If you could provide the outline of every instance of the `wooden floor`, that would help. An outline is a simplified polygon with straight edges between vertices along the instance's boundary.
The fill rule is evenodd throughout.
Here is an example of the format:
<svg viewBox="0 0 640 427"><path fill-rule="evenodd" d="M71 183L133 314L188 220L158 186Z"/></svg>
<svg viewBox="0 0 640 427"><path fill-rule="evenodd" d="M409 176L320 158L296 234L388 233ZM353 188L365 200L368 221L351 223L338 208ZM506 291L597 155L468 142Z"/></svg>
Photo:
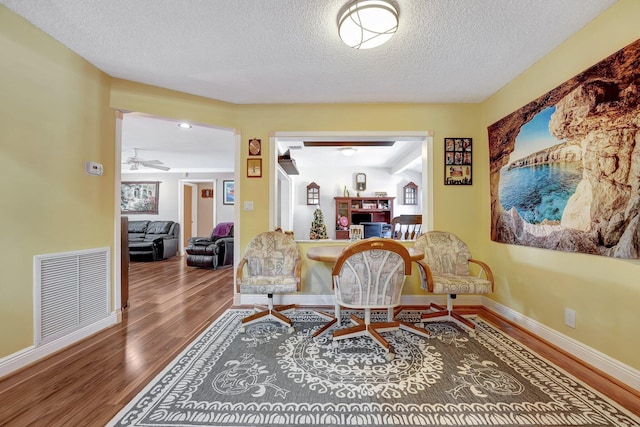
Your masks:
<svg viewBox="0 0 640 427"><path fill-rule="evenodd" d="M231 269L213 271L186 267L183 258L177 257L168 260L152 263L132 263L130 269L130 306L125 313L121 323L95 335L72 347L0 381L0 426L103 426L183 349L196 336L226 309L232 305L233 287L233 273ZM546 358L621 404L640 416L640 394L607 378L486 310L481 310L480 315Z"/></svg>

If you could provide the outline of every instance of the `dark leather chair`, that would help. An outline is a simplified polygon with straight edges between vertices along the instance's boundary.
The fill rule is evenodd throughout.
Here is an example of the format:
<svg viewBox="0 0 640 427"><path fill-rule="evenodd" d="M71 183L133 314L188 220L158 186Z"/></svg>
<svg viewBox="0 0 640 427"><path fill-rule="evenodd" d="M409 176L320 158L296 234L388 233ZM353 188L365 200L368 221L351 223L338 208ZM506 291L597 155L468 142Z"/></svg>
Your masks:
<svg viewBox="0 0 640 427"><path fill-rule="evenodd" d="M209 237L192 237L188 239L188 244L184 251L187 253L186 261L188 266L203 268L211 268L216 269L225 266L232 266L234 249L233 222L222 222L217 225Z"/></svg>

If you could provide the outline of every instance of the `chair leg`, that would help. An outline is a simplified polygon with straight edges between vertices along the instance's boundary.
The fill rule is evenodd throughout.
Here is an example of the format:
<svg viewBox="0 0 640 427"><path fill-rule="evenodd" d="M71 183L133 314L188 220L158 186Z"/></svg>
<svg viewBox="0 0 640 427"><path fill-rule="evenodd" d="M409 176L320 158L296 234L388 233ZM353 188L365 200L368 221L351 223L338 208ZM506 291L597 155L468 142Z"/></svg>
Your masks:
<svg viewBox="0 0 640 427"><path fill-rule="evenodd" d="M317 331L313 334L313 338L319 336L325 332L332 326L336 323L338 322L338 318L334 315L323 311L318 310L314 310L315 314L316 314L325 320L329 322L324 325Z"/></svg>
<svg viewBox="0 0 640 427"><path fill-rule="evenodd" d="M414 325L404 321L399 320L398 317L405 308L399 307L395 309L393 320L399 323L399 328L407 332L414 333L421 336L425 338L432 338L429 331L423 328L420 328Z"/></svg>
<svg viewBox="0 0 640 427"><path fill-rule="evenodd" d="M447 295L447 308L433 303L430 304L430 309L437 310L433 312L423 314L420 323L423 324L427 322L438 321L450 321L456 324L464 330L468 332L471 336L475 335L475 331L476 327L475 323L464 317L453 309L453 299L455 299L455 295Z"/></svg>
<svg viewBox="0 0 640 427"><path fill-rule="evenodd" d="M280 311L295 309L296 305L290 305L274 306L273 301L273 294L267 294L268 304L263 310L242 319L241 332L245 331L246 326L250 325L257 322L265 320L273 320L289 327L288 332L293 333L292 321L287 317L283 315ZM253 308L258 310L259 305Z"/></svg>
<svg viewBox="0 0 640 427"><path fill-rule="evenodd" d="M420 328L414 325L407 322L399 321L398 321L400 329L405 331L419 335L425 338L432 338L432 337L429 331L423 328Z"/></svg>
<svg viewBox="0 0 640 427"><path fill-rule="evenodd" d="M370 309L365 309L365 318L362 319L352 314L351 319L353 326L343 329L333 331L333 346L337 347L339 340L363 336L368 336L374 340L378 345L380 345L387 354L387 359L391 360L395 357L391 351L389 342L379 333L384 332L397 331L400 327L400 323L396 321L379 322L371 323L371 316Z"/></svg>
<svg viewBox="0 0 640 427"><path fill-rule="evenodd" d="M317 331L313 334L313 338L319 336L328 330L332 326L337 323L337 326L341 326L341 318L340 305L335 303L335 314L331 314L324 311L318 310L313 310L316 314L325 320L330 321L324 325Z"/></svg>

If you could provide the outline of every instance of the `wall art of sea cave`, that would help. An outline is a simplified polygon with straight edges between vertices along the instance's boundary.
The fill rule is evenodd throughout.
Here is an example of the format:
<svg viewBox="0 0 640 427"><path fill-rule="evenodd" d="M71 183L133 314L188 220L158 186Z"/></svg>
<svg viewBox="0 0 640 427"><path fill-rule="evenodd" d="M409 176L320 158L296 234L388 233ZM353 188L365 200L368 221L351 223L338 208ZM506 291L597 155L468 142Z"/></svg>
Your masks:
<svg viewBox="0 0 640 427"><path fill-rule="evenodd" d="M492 218L491 237L496 242L623 258L640 258L640 41L639 39L523 107L489 126L490 180Z"/></svg>

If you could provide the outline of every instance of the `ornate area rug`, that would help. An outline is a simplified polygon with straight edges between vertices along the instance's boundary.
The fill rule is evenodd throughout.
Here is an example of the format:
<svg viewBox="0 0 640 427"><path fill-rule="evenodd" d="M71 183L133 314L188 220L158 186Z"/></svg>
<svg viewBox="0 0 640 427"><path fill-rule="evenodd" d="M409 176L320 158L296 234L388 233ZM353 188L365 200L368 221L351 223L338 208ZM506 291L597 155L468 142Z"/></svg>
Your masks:
<svg viewBox="0 0 640 427"><path fill-rule="evenodd" d="M285 327L275 323L265 322L249 326L244 334L239 333L241 319L252 311L231 309L221 316L107 425L116 426L361 426L639 426L640 419L538 356L481 320L475 337L470 337L451 323L434 323L426 325L433 337L429 339L408 333L385 333L396 354L395 360L387 361L384 352L367 337L342 341L337 349L333 347L330 332L314 339L311 334L326 322L309 310L289 311L289 317L294 321L295 333L288 334ZM404 311L403 316L411 322L418 318L419 312ZM384 312L374 314L383 321Z"/></svg>

